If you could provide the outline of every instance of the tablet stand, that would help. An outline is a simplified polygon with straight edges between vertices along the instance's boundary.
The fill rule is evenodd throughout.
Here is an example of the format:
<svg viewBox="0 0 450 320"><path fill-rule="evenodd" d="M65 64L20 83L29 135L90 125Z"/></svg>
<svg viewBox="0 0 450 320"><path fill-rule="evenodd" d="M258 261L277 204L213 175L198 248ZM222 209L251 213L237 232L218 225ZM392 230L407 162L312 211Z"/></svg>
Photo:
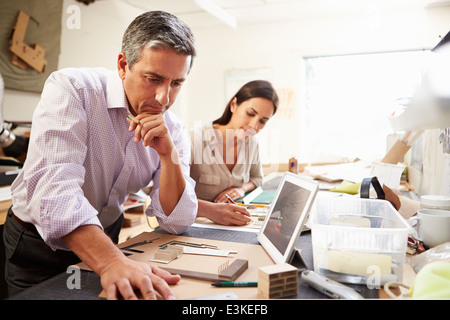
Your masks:
<svg viewBox="0 0 450 320"><path fill-rule="evenodd" d="M300 273L308 269L306 264L301 256L301 249L294 248L293 252L290 259L289 259L288 263L292 265L297 268L299 273Z"/></svg>

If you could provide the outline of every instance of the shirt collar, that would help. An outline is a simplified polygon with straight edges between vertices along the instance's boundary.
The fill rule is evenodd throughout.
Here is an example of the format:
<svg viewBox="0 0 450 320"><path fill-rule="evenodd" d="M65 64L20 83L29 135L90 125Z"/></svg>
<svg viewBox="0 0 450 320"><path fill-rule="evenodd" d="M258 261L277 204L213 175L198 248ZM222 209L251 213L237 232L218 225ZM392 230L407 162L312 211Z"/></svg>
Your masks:
<svg viewBox="0 0 450 320"><path fill-rule="evenodd" d="M117 71L110 73L107 78L106 94L107 100L107 104L108 108L126 108L128 111L128 101L124 90L122 81L119 76Z"/></svg>

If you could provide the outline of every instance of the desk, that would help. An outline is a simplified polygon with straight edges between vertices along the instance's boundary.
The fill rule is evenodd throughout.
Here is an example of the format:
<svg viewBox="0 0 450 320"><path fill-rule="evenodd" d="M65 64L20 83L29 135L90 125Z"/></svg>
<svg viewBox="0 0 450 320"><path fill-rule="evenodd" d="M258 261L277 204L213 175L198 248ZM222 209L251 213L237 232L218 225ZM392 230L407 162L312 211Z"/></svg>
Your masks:
<svg viewBox="0 0 450 320"><path fill-rule="evenodd" d="M86 271L81 271L81 289L68 289L66 284L67 280L71 274L62 273L13 297L10 297L11 300L94 300L102 299L98 296L102 290L99 277L94 272ZM191 226L182 236L244 243L257 244L257 233L251 232L235 231L193 227ZM312 269L313 265L311 241L311 232L305 232L300 235L296 248L301 250L302 257L306 264L308 269ZM286 297L289 299L327 299L328 297L322 294L303 283L299 277L299 284L297 296ZM359 289L364 297L371 298L378 298L378 290L370 290L365 286L354 286ZM158 229L153 232L162 233L167 233ZM230 291L239 290L239 288L231 288Z"/></svg>

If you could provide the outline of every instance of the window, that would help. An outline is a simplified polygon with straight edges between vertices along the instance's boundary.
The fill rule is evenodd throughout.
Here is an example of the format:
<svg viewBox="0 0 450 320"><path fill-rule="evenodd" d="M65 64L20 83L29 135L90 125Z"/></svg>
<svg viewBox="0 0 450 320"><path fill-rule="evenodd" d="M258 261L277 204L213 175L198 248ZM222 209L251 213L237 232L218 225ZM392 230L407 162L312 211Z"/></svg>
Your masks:
<svg viewBox="0 0 450 320"><path fill-rule="evenodd" d="M398 99L411 97L420 84L430 55L430 51L410 51L402 52L304 58L305 72L304 102L299 116L300 126L300 144L301 162L331 162L357 158L371 160L381 159L386 152L386 138L388 134L393 133L388 121L388 116L394 109L395 104Z"/></svg>

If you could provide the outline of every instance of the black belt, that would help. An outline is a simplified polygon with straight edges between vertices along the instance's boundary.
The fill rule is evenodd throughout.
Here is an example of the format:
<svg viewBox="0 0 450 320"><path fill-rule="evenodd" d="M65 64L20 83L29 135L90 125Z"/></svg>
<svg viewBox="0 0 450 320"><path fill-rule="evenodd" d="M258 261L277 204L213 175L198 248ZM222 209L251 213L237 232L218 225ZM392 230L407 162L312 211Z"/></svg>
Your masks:
<svg viewBox="0 0 450 320"><path fill-rule="evenodd" d="M29 231L35 232L37 231L35 226L33 224L25 222L20 219L16 216L14 214L12 210L12 208L9 209L11 215L16 221L18 223L24 228Z"/></svg>

